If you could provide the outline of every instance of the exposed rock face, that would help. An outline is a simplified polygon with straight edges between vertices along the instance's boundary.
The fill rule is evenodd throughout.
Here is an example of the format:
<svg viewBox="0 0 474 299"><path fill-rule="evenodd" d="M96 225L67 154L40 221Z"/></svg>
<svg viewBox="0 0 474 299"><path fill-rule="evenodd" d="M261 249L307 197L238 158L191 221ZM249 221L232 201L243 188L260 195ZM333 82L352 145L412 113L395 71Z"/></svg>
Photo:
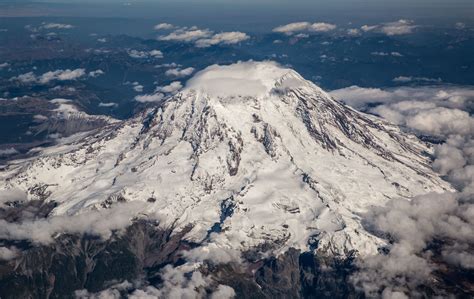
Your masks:
<svg viewBox="0 0 474 299"><path fill-rule="evenodd" d="M18 259L12 262L2 262L0 268L0 298L65 298L74 297L74 291L84 289L93 292L101 291L115 282L127 280L131 281L141 278L154 269L169 263L173 264L179 259L178 253L180 249L186 248L182 241L182 237L188 230L170 236L171 232L158 229L156 224L144 221L135 223L122 234L118 234L106 241L92 236L65 235L58 237L55 243L49 246L26 246Z"/></svg>

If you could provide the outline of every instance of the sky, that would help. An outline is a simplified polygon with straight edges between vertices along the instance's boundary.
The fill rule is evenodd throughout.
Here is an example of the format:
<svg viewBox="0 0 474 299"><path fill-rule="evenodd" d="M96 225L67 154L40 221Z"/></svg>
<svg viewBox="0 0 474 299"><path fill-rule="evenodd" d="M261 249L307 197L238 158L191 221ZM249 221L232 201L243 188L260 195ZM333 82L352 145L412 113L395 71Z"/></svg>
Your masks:
<svg viewBox="0 0 474 299"><path fill-rule="evenodd" d="M320 18L330 21L345 21L370 20L379 21L383 19L416 18L427 22L446 21L456 18L466 22L474 22L474 0L417 0L413 1L405 0L396 1L380 0L334 0L330 1L312 0L243 0L239 1L221 0L143 0L139 1L127 0L64 0L30 1L19 0L15 1L0 0L0 16L26 16L30 15L61 16L153 18L163 17L176 18L209 18L211 15L214 22L250 22L259 20L269 23L273 20L279 22L305 19Z"/></svg>

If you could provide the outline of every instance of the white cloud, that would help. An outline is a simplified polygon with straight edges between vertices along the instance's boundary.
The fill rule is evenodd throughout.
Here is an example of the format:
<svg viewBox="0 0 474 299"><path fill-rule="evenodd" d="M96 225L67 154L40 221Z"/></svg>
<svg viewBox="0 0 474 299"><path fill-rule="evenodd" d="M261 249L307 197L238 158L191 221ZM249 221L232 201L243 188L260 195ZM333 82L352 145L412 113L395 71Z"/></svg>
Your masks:
<svg viewBox="0 0 474 299"><path fill-rule="evenodd" d="M55 23L43 23L41 27L39 28L46 29L70 29L74 28L74 26L69 24Z"/></svg>
<svg viewBox="0 0 474 299"><path fill-rule="evenodd" d="M412 33L417 26L413 24L415 23L413 22L414 21L401 19L395 22L391 22L382 24L380 29L382 33L384 33L389 36L400 35Z"/></svg>
<svg viewBox="0 0 474 299"><path fill-rule="evenodd" d="M153 93L155 94L150 94L140 95L135 97L135 100L142 103L146 103L157 102L161 101L164 97L164 94L160 93Z"/></svg>
<svg viewBox="0 0 474 299"><path fill-rule="evenodd" d="M406 76L400 76L393 79L394 82L406 83L409 82L427 82L438 83L442 82L442 79L440 78L435 79L435 78L422 77Z"/></svg>
<svg viewBox="0 0 474 299"><path fill-rule="evenodd" d="M190 30L186 30L180 29L176 31L169 34L168 35L159 37L159 40L166 41L180 41L189 42L196 41L196 40L210 37L212 35L212 31L210 31L207 29L202 30L200 29Z"/></svg>
<svg viewBox="0 0 474 299"><path fill-rule="evenodd" d="M10 64L6 62L4 63L0 63L0 69L2 69L10 66Z"/></svg>
<svg viewBox="0 0 474 299"><path fill-rule="evenodd" d="M0 238L15 240L28 240L42 244L49 244L54 241L54 236L58 233L84 234L85 233L96 235L106 239L110 237L113 231L122 229L130 225L133 218L138 214L149 215L146 204L141 202L134 201L129 203L118 204L109 209L101 210L94 210L77 215L69 216L53 216L46 219L24 221L20 223L10 223L0 218ZM150 216L155 218L155 215Z"/></svg>
<svg viewBox="0 0 474 299"><path fill-rule="evenodd" d="M459 30L462 30L466 28L466 24L461 22L457 22L455 25L455 28Z"/></svg>
<svg viewBox="0 0 474 299"><path fill-rule="evenodd" d="M307 22L297 22L288 24L285 25L279 26L273 29L274 32L283 33L287 33L291 34L295 32L306 31L311 25L311 23Z"/></svg>
<svg viewBox="0 0 474 299"><path fill-rule="evenodd" d="M353 28L354 29L349 29L347 30L347 34L350 36L357 36L361 35L361 31L359 29Z"/></svg>
<svg viewBox="0 0 474 299"><path fill-rule="evenodd" d="M167 23L162 23L158 24L154 26L154 30L169 30L174 28L174 25Z"/></svg>
<svg viewBox="0 0 474 299"><path fill-rule="evenodd" d="M414 29L418 27L412 20L399 19L400 20L392 22L383 23L378 25L363 25L360 29L365 32L377 32L385 34L389 36L401 35L408 34L412 33Z"/></svg>
<svg viewBox="0 0 474 299"><path fill-rule="evenodd" d="M395 51L391 52L380 52L374 51L376 52L371 52L371 55L376 56L391 56L398 57L402 57L404 56L400 53Z"/></svg>
<svg viewBox="0 0 474 299"><path fill-rule="evenodd" d="M174 62L171 63L167 63L154 66L156 67L154 68L175 68L183 66Z"/></svg>
<svg viewBox="0 0 474 299"><path fill-rule="evenodd" d="M68 69L64 70L49 71L37 77L33 72L26 73L15 77L10 78L11 81L18 81L25 84L30 84L34 83L43 84L47 84L53 81L68 81L80 79L86 75L85 69L80 68L73 70Z"/></svg>
<svg viewBox="0 0 474 299"><path fill-rule="evenodd" d="M143 92L144 86L139 84L138 85L134 85L133 87L134 91L139 92Z"/></svg>
<svg viewBox="0 0 474 299"><path fill-rule="evenodd" d="M447 142L435 146L433 168L445 177L459 192L442 194L429 194L410 199L393 199L384 207L374 208L365 216L366 226L379 236L389 239L386 249L388 253L358 259L358 270L352 277L353 282L364 291L369 297L381 295L390 298L408 298L420 296L419 290L424 286L433 286L432 281L443 279L439 277L447 268L456 267L469 270L474 268L474 205L472 201L474 195L474 119L469 113L474 101L474 87L444 86L414 87L401 87L384 90L380 89L361 88L356 86L334 91L330 94L360 109L366 109L398 124L403 125L426 135L437 135ZM434 243L440 248L433 252L430 245ZM410 77L400 81L409 82L415 79ZM378 105L372 109L370 105Z"/></svg>
<svg viewBox="0 0 474 299"><path fill-rule="evenodd" d="M15 77L10 78L10 81L18 81L25 84L33 83L37 81L37 78L33 72L27 72L29 73L22 74Z"/></svg>
<svg viewBox="0 0 474 299"><path fill-rule="evenodd" d="M45 73L38 78L39 83L44 84L46 84L54 80L61 81L66 81L79 79L85 75L85 69L79 69L71 70L68 69L64 70L60 70L52 71Z"/></svg>
<svg viewBox="0 0 474 299"><path fill-rule="evenodd" d="M170 77L178 77L176 78L190 76L194 71L195 69L191 67L189 67L184 69L178 68L170 69L165 72L166 75Z"/></svg>
<svg viewBox="0 0 474 299"><path fill-rule="evenodd" d="M162 52L162 51L156 49L154 50L148 51L130 50L129 49L128 54L131 58L140 59L146 59L151 57L156 58L163 58L164 56Z"/></svg>
<svg viewBox="0 0 474 299"><path fill-rule="evenodd" d="M378 26L376 25L371 26L367 25L363 25L362 27L361 25L361 30L365 32L369 32L374 30L378 28Z"/></svg>
<svg viewBox="0 0 474 299"><path fill-rule="evenodd" d="M297 32L326 32L331 31L337 28L337 25L321 22L314 23L312 24L308 22L296 22L294 23L287 24L285 25L279 26L273 29L273 32L284 33L290 35L291 35Z"/></svg>
<svg viewBox="0 0 474 299"><path fill-rule="evenodd" d="M474 88L470 87L464 87L445 85L439 86L411 87L400 87L388 89L370 88L365 88L353 86L336 90L330 92L331 95L347 104L356 108L361 109L368 104L379 103L393 103L405 101L412 101L430 103L434 106L440 106L450 108L457 108L463 110L467 109L471 105L474 100Z"/></svg>
<svg viewBox="0 0 474 299"><path fill-rule="evenodd" d="M104 74L105 74L105 72L99 69L98 70L92 71L88 73L89 77L93 77L92 78L98 77Z"/></svg>
<svg viewBox="0 0 474 299"><path fill-rule="evenodd" d="M0 261L6 261L11 260L15 258L19 255L19 251L17 248L13 247L8 248L6 247L0 247Z"/></svg>
<svg viewBox="0 0 474 299"><path fill-rule="evenodd" d="M155 49L155 50L150 51L149 54L151 56L157 58L163 58L164 56L162 51L158 50Z"/></svg>
<svg viewBox="0 0 474 299"><path fill-rule="evenodd" d="M119 105L116 103L110 102L104 103L106 102L101 102L97 105L100 107L116 107Z"/></svg>
<svg viewBox="0 0 474 299"><path fill-rule="evenodd" d="M474 223L473 219L474 205L468 201L462 200L455 194L429 194L409 200L401 199L391 200L386 207L372 210L366 218L373 229L382 233L388 234L393 241L388 247L390 251L386 254L381 254L359 260L359 271L352 277L353 281L365 291L368 296L374 296L381 291L390 292L400 292L416 298L418 287L436 279L432 276L434 271L443 267L443 263L471 269L473 260L474 238ZM441 241L442 260L435 261L430 260L434 253L426 247L436 240Z"/></svg>
<svg viewBox="0 0 474 299"><path fill-rule="evenodd" d="M196 46L199 47L208 47L213 45L224 44L235 44L249 39L250 38L247 34L240 32L222 32L224 33L219 33L214 35L210 38L197 40L196 42Z"/></svg>
<svg viewBox="0 0 474 299"><path fill-rule="evenodd" d="M128 54L131 58L142 59L147 58L149 57L149 53L144 51L134 50L130 50L129 52L128 50Z"/></svg>
<svg viewBox="0 0 474 299"><path fill-rule="evenodd" d="M188 42L193 43L198 47L207 47L215 45L219 45L223 44L226 45L235 44L246 40L250 38L246 33L240 32L227 32L215 33L208 29L200 29L194 26L190 28L186 27L179 28L172 32L167 35L159 36L158 39L164 41L173 41Z"/></svg>
<svg viewBox="0 0 474 299"><path fill-rule="evenodd" d="M337 26L336 25L322 22L318 22L320 23L315 23L311 25L309 29L310 31L321 32L326 32L331 31L337 28Z"/></svg>
<svg viewBox="0 0 474 299"><path fill-rule="evenodd" d="M183 87L180 81L175 81L165 86L160 86L156 88L156 90L157 92L170 93L172 94L177 92L178 91Z"/></svg>

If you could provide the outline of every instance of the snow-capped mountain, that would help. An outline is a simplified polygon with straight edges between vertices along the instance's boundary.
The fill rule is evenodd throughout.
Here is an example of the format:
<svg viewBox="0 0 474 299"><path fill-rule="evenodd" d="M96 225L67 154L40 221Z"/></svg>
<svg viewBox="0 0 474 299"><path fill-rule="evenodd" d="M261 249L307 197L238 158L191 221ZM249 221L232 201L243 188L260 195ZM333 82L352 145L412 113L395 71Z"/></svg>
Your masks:
<svg viewBox="0 0 474 299"><path fill-rule="evenodd" d="M65 99L54 99L49 101L57 106L48 117L40 115L37 116L36 120L39 124L34 127L35 134L39 134L45 132L59 136L65 137L80 132L89 131L116 122L116 120L110 117L101 115L90 115L78 109L71 100Z"/></svg>
<svg viewBox="0 0 474 299"><path fill-rule="evenodd" d="M392 198L407 198L424 193L450 190L450 186L439 178L429 167L431 148L413 136L402 133L399 129L375 117L358 112L332 99L329 95L294 71L270 62L246 62L227 66L211 66L194 76L182 91L170 98L162 107L151 110L131 120L111 124L80 139L43 150L38 157L11 163L0 174L0 191L24 192L29 200L39 199L58 203L49 217L83 214L91 210L106 209L125 201L142 201L146 207L139 212L157 216L162 227L172 227L177 231L191 227L184 237L189 241L206 244L210 252L214 247L222 251L241 252L254 248L278 254L292 248L343 254L355 249L360 254L374 254L383 241L364 230L361 215L373 206L382 206Z"/></svg>

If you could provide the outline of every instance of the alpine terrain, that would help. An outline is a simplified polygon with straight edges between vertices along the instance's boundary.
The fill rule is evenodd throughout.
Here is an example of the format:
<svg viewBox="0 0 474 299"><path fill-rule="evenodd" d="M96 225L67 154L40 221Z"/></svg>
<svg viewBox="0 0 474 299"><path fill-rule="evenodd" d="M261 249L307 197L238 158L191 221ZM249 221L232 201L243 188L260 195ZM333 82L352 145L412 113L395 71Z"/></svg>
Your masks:
<svg viewBox="0 0 474 299"><path fill-rule="evenodd" d="M5 250L11 251L12 258L0 262L0 297L5 298L90 297L105 291L123 295L151 294L158 297L214 296L220 298L236 295L240 297L360 297L364 294L352 289L349 277L353 268L351 261L360 257L380 254L391 239L372 231L362 216L375 207L383 207L391 199L412 197L431 192L439 193L452 190L430 167L432 150L429 145L376 117L358 112L336 100L294 71L271 62L242 62L226 66L211 66L196 74L181 91L172 96L162 105L127 121L111 121L102 128L62 139L56 146L38 150L36 157L14 161L2 167L0 174L1 238Z"/></svg>

